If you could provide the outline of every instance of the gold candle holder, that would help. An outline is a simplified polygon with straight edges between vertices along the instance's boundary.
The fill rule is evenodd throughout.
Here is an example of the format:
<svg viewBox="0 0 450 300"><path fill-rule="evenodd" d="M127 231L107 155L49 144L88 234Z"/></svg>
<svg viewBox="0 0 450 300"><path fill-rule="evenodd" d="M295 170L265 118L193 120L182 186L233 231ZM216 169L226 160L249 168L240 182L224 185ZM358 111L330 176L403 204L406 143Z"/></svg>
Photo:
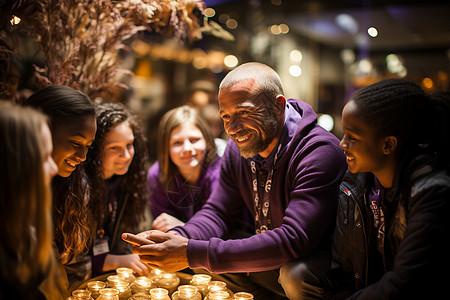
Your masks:
<svg viewBox="0 0 450 300"><path fill-rule="evenodd" d="M87 290L83 290L79 289L78 290L74 290L72 293L72 299L75 300L90 300L94 299L91 297L91 292Z"/></svg>
<svg viewBox="0 0 450 300"><path fill-rule="evenodd" d="M245 292L238 292L234 294L234 298L232 299L237 300L253 300L254 298L254 297L251 293Z"/></svg>
<svg viewBox="0 0 450 300"><path fill-rule="evenodd" d="M191 281L190 280L190 285L196 286L204 298L208 293L208 286L211 280L211 276L204 274L195 274L194 276L193 274Z"/></svg>
<svg viewBox="0 0 450 300"><path fill-rule="evenodd" d="M93 299L97 299L98 298L100 294L100 290L106 287L106 283L102 281L91 281L87 283L87 290L91 292L91 296Z"/></svg>
<svg viewBox="0 0 450 300"><path fill-rule="evenodd" d="M116 288L119 292L119 300L128 300L132 295L131 290L129 286L128 282L120 282L116 284L114 288Z"/></svg>
<svg viewBox="0 0 450 300"><path fill-rule="evenodd" d="M138 293L133 295L127 300L150 300L152 299L150 295L145 293Z"/></svg>
<svg viewBox="0 0 450 300"><path fill-rule="evenodd" d="M154 268L152 269L151 269L149 274L146 276L148 277L153 281L157 278L162 274L164 273L163 271L159 269Z"/></svg>
<svg viewBox="0 0 450 300"><path fill-rule="evenodd" d="M170 300L169 294L168 290L167 290L163 288L154 288L150 290L151 300Z"/></svg>
<svg viewBox="0 0 450 300"><path fill-rule="evenodd" d="M119 300L119 292L117 289L113 288L104 288L100 290L99 293L100 294L97 300Z"/></svg>
<svg viewBox="0 0 450 300"><path fill-rule="evenodd" d="M124 267L119 267L121 268L117 268L116 271L117 275L118 275L124 278L124 280L130 284L131 284L135 281L136 277L132 274L134 273L133 269Z"/></svg>
<svg viewBox="0 0 450 300"><path fill-rule="evenodd" d="M131 297L131 290L129 286L129 283L120 275L111 275L107 277L108 287L116 289L119 291L119 300L129 300L127 299Z"/></svg>
<svg viewBox="0 0 450 300"><path fill-rule="evenodd" d="M142 293L146 293L148 294L153 286L153 280L146 276L140 276L134 281L130 287L133 294Z"/></svg>
<svg viewBox="0 0 450 300"><path fill-rule="evenodd" d="M226 283L222 281L211 281L208 288L209 290L209 292L220 291L226 291L227 287L226 288Z"/></svg>
<svg viewBox="0 0 450 300"><path fill-rule="evenodd" d="M177 291L174 292L172 296L172 300L202 300L202 296L198 291L197 287L190 285L182 285L178 287Z"/></svg>
<svg viewBox="0 0 450 300"><path fill-rule="evenodd" d="M230 300L232 299L230 295L227 291L221 290L219 291L214 291L210 292L206 298L204 299L213 300Z"/></svg>
<svg viewBox="0 0 450 300"><path fill-rule="evenodd" d="M108 287L114 288L117 283L123 282L127 283L124 279L124 278L118 275L111 275L107 277L107 283Z"/></svg>
<svg viewBox="0 0 450 300"><path fill-rule="evenodd" d="M160 288L164 288L168 290L171 295L176 289L180 282L180 280L178 276L174 273L163 273L153 280L155 286Z"/></svg>

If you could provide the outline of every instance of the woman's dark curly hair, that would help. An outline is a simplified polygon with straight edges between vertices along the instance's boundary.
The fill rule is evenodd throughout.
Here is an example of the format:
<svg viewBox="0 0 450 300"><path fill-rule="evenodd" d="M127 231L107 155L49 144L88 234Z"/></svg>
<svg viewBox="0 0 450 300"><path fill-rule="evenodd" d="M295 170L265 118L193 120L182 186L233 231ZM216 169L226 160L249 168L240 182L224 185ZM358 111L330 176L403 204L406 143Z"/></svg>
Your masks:
<svg viewBox="0 0 450 300"><path fill-rule="evenodd" d="M148 163L148 154L144 135L137 119L125 106L119 103L101 103L96 106L97 116L97 131L92 147L87 156L86 165L86 171L89 177L98 181L89 183L95 187L95 191L90 198L90 207L95 219L99 225L105 223L107 217L104 212L108 212L108 197L106 185L102 177L103 171L102 164L102 160L106 137L113 127L124 122L128 122L134 134L134 144L135 154L127 173L121 176L123 177L119 184L117 192L122 195L128 195L129 199L129 205L127 205L124 212L122 221L127 227L136 229L144 217L145 207L149 198L148 189L146 183L146 178Z"/></svg>
<svg viewBox="0 0 450 300"><path fill-rule="evenodd" d="M84 183L85 176L83 164L80 164L72 173L68 178L57 176L52 180L53 203L54 209L53 215L55 228L55 243L59 251L61 258L64 262L68 260L74 255L85 253L92 239L92 233L90 229L89 218L89 213L86 203L86 196L88 192ZM25 105L33 107L43 112L49 117L52 131L59 126L79 121L80 119L88 117L95 117L95 110L94 105L88 96L81 92L66 86L58 85L50 85L38 91L32 95L26 100Z"/></svg>

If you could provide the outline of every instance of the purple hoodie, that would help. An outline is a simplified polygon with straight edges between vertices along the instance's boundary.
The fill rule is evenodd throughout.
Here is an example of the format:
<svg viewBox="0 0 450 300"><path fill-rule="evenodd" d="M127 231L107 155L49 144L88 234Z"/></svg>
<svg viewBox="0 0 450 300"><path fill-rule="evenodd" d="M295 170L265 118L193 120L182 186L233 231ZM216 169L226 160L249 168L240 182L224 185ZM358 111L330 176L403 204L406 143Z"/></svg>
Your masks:
<svg viewBox="0 0 450 300"><path fill-rule="evenodd" d="M219 183L204 206L182 227L171 229L188 238L187 256L190 268L204 268L213 273L236 272L256 272L277 269L289 261L310 255L326 245L329 247L330 235L334 227L339 185L347 167L344 154L339 145L339 140L333 135L317 125L317 117L310 105L295 99L288 99L285 112L285 122L280 140L281 147L274 170L270 200L270 216L274 229L242 239L226 240L221 239L228 231L227 224L236 217L242 206L246 205L254 217L252 178L250 161L255 159L257 170L264 169L271 170L277 146L265 160L258 155L250 159L243 158L234 142L229 141L222 160Z"/></svg>
<svg viewBox="0 0 450 300"><path fill-rule="evenodd" d="M203 168L199 178L195 186L188 185L179 172L172 179L173 189L168 191L163 187L159 177L159 163L157 162L150 168L147 177L147 184L151 192L150 203L153 219L157 217L162 213L166 213L177 218L185 223L193 216L195 212L199 210L210 196L211 192L217 186L220 169L220 157L217 156L206 168Z"/></svg>

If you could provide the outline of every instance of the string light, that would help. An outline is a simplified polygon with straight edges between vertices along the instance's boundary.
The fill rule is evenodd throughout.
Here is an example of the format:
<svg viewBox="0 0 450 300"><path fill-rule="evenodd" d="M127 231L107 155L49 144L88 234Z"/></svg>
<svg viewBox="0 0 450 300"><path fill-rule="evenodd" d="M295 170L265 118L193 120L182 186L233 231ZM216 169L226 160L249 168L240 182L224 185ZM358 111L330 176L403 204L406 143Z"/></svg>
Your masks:
<svg viewBox="0 0 450 300"><path fill-rule="evenodd" d="M16 16L14 14L10 20L11 25L17 25L21 22L21 18L20 18Z"/></svg>

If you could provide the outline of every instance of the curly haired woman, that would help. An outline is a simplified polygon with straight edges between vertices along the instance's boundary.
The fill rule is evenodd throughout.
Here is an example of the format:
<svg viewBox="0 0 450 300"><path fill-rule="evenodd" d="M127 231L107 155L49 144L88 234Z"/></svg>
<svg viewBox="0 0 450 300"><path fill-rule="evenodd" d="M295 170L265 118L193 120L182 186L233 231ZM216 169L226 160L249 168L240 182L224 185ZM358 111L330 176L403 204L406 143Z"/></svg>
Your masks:
<svg viewBox="0 0 450 300"><path fill-rule="evenodd" d="M97 131L93 145L86 162L86 170L91 178L97 178L98 182L93 184L96 190L90 197L90 207L96 223L96 231L95 242L91 252L93 276L121 267L128 267L140 274L148 274L148 268L139 259L139 255L131 253L131 247L119 237L123 231L136 232L144 219L149 197L146 182L148 155L145 140L139 124L134 115L123 104L102 103L96 106L97 114Z"/></svg>

